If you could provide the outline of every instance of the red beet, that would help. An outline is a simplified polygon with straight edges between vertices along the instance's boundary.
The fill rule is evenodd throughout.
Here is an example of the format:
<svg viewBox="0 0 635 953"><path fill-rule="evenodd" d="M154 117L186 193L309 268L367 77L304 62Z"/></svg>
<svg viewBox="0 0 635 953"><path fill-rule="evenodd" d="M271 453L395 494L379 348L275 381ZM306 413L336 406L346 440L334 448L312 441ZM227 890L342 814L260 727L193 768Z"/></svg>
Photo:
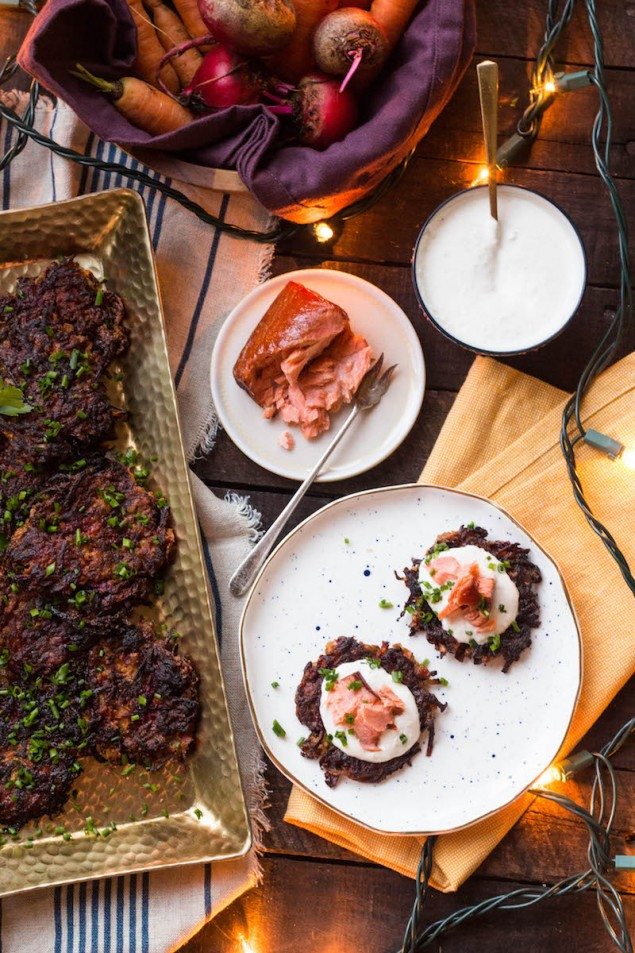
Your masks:
<svg viewBox="0 0 635 953"><path fill-rule="evenodd" d="M190 85L183 90L181 98L186 102L199 100L210 108L225 108L238 105L252 104L259 101L266 81L262 70L254 63L244 58L234 51L217 44L204 55L202 62L194 76Z"/></svg>
<svg viewBox="0 0 635 953"><path fill-rule="evenodd" d="M246 55L263 55L272 53L281 49L291 40L296 24L296 15L292 0L198 0L198 6L202 18L208 28L218 40Z"/></svg>
<svg viewBox="0 0 635 953"><path fill-rule="evenodd" d="M323 149L333 143L342 140L357 124L357 105L351 92L347 90L340 92L340 82L320 73L312 73L304 77L300 82L294 98L293 114L299 131L298 139L301 143L317 149Z"/></svg>
<svg viewBox="0 0 635 953"><path fill-rule="evenodd" d="M314 35L313 44L314 55L319 68L328 74L346 77L343 87L356 69L362 71L381 64L386 57L389 49L388 39L383 28L371 14L359 8L347 7L336 10L325 17L319 25Z"/></svg>

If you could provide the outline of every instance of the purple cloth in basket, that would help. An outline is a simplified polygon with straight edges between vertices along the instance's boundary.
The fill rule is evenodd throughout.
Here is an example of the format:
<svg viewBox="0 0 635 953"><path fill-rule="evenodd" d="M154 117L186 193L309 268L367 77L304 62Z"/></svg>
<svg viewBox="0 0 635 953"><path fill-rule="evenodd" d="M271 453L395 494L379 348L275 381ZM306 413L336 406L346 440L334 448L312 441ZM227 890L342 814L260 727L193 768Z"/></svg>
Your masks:
<svg viewBox="0 0 635 953"><path fill-rule="evenodd" d="M162 170L170 156L202 166L236 169L249 189L266 208L301 221L320 218L320 208L328 215L375 187L421 138L452 95L471 57L475 39L474 0L424 0L381 77L363 96L363 122L344 139L323 151L295 145L279 145L279 120L260 105L229 108L198 119L176 132L154 137L130 124L107 98L68 73L77 62L109 79L130 73L136 50L135 28L125 0L48 0L33 24L19 54L19 63L49 90L64 99L96 134L133 152L140 151L150 165L152 152L160 154Z"/></svg>

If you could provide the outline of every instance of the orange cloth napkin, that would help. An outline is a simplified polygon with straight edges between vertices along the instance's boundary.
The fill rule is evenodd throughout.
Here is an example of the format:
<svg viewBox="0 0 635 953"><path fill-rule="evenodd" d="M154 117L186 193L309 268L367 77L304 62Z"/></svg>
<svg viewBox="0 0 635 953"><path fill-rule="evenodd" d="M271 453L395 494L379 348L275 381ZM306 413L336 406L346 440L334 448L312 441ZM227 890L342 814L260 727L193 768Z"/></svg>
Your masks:
<svg viewBox="0 0 635 953"><path fill-rule="evenodd" d="M568 396L562 391L487 358L477 357L446 421L419 482L456 488L492 499L522 524L558 563L572 598L582 632L584 672L581 696L560 757L575 746L635 670L635 641L632 628L633 599L615 564L575 503L558 442L562 410ZM284 820L320 835L371 860L414 877L424 838L375 834L343 818L299 789L293 788ZM635 564L635 472L621 460L613 462L584 444L577 451L578 469L588 502L598 518L610 528L631 566ZM505 809L461 832L440 836L435 849L431 884L441 891L454 891L473 873L531 803L532 797L526 793ZM584 425L609 434L635 450L635 356L634 352L599 376L583 406Z"/></svg>

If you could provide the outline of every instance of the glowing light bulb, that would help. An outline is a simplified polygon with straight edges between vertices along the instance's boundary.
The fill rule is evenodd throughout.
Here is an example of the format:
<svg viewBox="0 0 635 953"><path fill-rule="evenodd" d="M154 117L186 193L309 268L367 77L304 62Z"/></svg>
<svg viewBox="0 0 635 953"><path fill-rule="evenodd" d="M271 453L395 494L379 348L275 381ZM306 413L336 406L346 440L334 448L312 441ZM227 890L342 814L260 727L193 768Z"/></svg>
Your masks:
<svg viewBox="0 0 635 953"><path fill-rule="evenodd" d="M544 83L543 88L544 92L551 94L556 92L557 88L556 84L554 80L549 80Z"/></svg>
<svg viewBox="0 0 635 953"><path fill-rule="evenodd" d="M487 166L481 166L476 176L470 184L470 187L474 187L483 184L487 182L489 178L489 170Z"/></svg>
<svg viewBox="0 0 635 953"><path fill-rule="evenodd" d="M536 781L533 786L536 787L545 787L554 782L563 780L562 776L562 772L559 766L553 763L549 768L546 769L543 773Z"/></svg>
<svg viewBox="0 0 635 953"><path fill-rule="evenodd" d="M326 221L321 221L316 223L313 227L314 234L317 241L321 243L325 243L331 240L334 235L334 230Z"/></svg>
<svg viewBox="0 0 635 953"><path fill-rule="evenodd" d="M246 938L242 937L240 938L241 948L241 953L256 953L255 949L249 942Z"/></svg>
<svg viewBox="0 0 635 953"><path fill-rule="evenodd" d="M628 469L635 470L635 448L626 448L622 453L619 459Z"/></svg>

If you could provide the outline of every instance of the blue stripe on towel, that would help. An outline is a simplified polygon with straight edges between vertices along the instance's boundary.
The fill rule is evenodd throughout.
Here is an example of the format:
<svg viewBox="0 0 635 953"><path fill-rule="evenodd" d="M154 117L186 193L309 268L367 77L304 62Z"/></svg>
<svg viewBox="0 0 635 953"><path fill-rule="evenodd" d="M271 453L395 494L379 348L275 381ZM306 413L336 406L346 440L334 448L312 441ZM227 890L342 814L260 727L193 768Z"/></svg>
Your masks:
<svg viewBox="0 0 635 953"><path fill-rule="evenodd" d="M204 560L215 605L215 618L217 639L219 647L222 645L222 609L219 588L215 573L207 540L201 530Z"/></svg>
<svg viewBox="0 0 635 953"><path fill-rule="evenodd" d="M100 187L100 182L101 172L93 166L90 171L90 179L88 183L85 183L86 186L85 191L91 193L99 191ZM105 143L100 139L97 143L97 147L95 151L95 158L102 159L103 155L103 151Z"/></svg>
<svg viewBox="0 0 635 953"><path fill-rule="evenodd" d="M175 375L175 387L178 388L181 379L191 352L202 310L207 294L216 258L221 233L220 229L215 229L211 248L201 288L190 326L184 350ZM219 215L220 221L224 220L230 198L229 194L224 194L221 204Z"/></svg>
<svg viewBox="0 0 635 953"><path fill-rule="evenodd" d="M152 241L153 247L156 253L161 233L165 208L167 199L166 195L162 193L159 203L155 225L152 237ZM165 184L171 185L172 180L168 178L165 180Z"/></svg>
<svg viewBox="0 0 635 953"><path fill-rule="evenodd" d="M142 904L141 911L142 933L142 953L149 953L149 873L145 871L142 875Z"/></svg>
<svg viewBox="0 0 635 953"><path fill-rule="evenodd" d="M54 165L54 153L51 151L49 155L52 189L52 202L58 201L57 200ZM55 124L58 114L58 106L56 106L54 110L51 125L49 132L49 138L54 139L54 134L53 136Z"/></svg>
<svg viewBox="0 0 635 953"><path fill-rule="evenodd" d="M129 953L136 953L136 914L137 892L137 874L130 875L129 890Z"/></svg>
<svg viewBox="0 0 635 953"><path fill-rule="evenodd" d="M99 953L110 953L111 943L111 904L112 882L111 878L104 881L104 900L103 904L104 920L104 931L103 950Z"/></svg>
<svg viewBox="0 0 635 953"><path fill-rule="evenodd" d="M157 190L151 186L147 187L149 191L146 200L146 206L148 221L152 219L154 204L157 194ZM150 169L144 167L144 171L152 177L158 179L159 177L152 173Z"/></svg>
<svg viewBox="0 0 635 953"><path fill-rule="evenodd" d="M212 905L211 884L212 876L212 866L210 863L206 863L204 867L204 908L205 916L208 917L211 915Z"/></svg>
<svg viewBox="0 0 635 953"><path fill-rule="evenodd" d="M99 900L100 880L95 880L92 884L91 907L91 948L90 953L100 953L99 946Z"/></svg>
<svg viewBox="0 0 635 953"><path fill-rule="evenodd" d="M88 175L90 170L90 166L83 166L79 183L78 190L79 195L84 194L86 187ZM87 156L92 156L92 151L95 139L94 133L90 132L87 138L84 153Z"/></svg>
<svg viewBox="0 0 635 953"><path fill-rule="evenodd" d="M74 885L70 884L66 889L66 922L67 938L66 945L67 953L73 953L74 939Z"/></svg>
<svg viewBox="0 0 635 953"><path fill-rule="evenodd" d="M4 211L9 208L10 196L10 175L11 163L9 163L3 171L3 201L2 203ZM3 155L9 149L12 138L13 126L8 123L4 139L4 144Z"/></svg>
<svg viewBox="0 0 635 953"><path fill-rule="evenodd" d="M61 953L61 935L62 931L61 916L61 887L54 887L54 928L55 932L54 939L54 953Z"/></svg>
<svg viewBox="0 0 635 953"><path fill-rule="evenodd" d="M116 953L123 953L124 910L124 892L125 878L121 876L117 878L116 913Z"/></svg>
<svg viewBox="0 0 635 953"><path fill-rule="evenodd" d="M87 906L86 902L87 896L87 883L84 881L79 884L79 902L78 925L78 953L86 953L86 918Z"/></svg>

